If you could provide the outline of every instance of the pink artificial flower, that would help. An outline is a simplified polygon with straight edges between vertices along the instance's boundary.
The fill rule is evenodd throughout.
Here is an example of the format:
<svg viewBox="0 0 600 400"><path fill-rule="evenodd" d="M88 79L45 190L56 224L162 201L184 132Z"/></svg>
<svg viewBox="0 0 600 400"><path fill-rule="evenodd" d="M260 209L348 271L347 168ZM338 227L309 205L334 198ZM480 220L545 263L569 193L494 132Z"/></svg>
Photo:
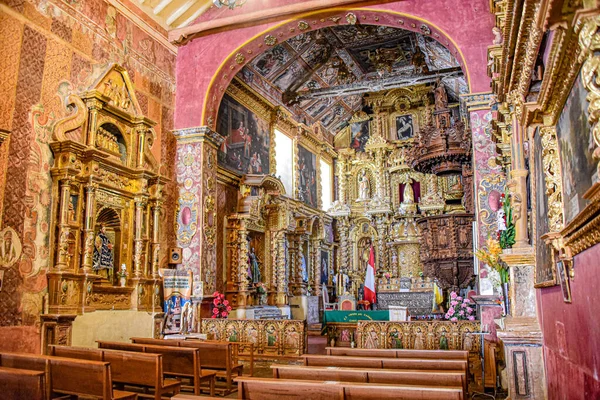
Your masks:
<svg viewBox="0 0 600 400"><path fill-rule="evenodd" d="M214 307L216 308L213 308L213 314L215 314L215 315L219 313L219 312L218 308Z"/></svg>
<svg viewBox="0 0 600 400"><path fill-rule="evenodd" d="M455 309L452 307L450 307L448 311L449 314L453 315L455 313Z"/></svg>
<svg viewBox="0 0 600 400"><path fill-rule="evenodd" d="M215 319L217 317L214 313L211 317L211 318Z"/></svg>
<svg viewBox="0 0 600 400"><path fill-rule="evenodd" d="M229 312L232 310L231 306L227 306L226 311Z"/></svg>
<svg viewBox="0 0 600 400"><path fill-rule="evenodd" d="M446 319L450 319L451 317L451 315L447 313L445 316Z"/></svg>
<svg viewBox="0 0 600 400"><path fill-rule="evenodd" d="M228 313L225 311L224 310L221 314L222 317L225 318L227 317Z"/></svg>
<svg viewBox="0 0 600 400"><path fill-rule="evenodd" d="M221 294L219 295L220 299L225 299L225 295L223 294Z"/></svg>
<svg viewBox="0 0 600 400"><path fill-rule="evenodd" d="M453 306L453 307L459 304L458 303L457 301L451 301L451 306Z"/></svg>
<svg viewBox="0 0 600 400"><path fill-rule="evenodd" d="M450 321L455 322L458 320L457 317L454 317L450 319Z"/></svg>
<svg viewBox="0 0 600 400"><path fill-rule="evenodd" d="M463 301L463 303L469 303L472 301L468 298L465 298Z"/></svg>
<svg viewBox="0 0 600 400"><path fill-rule="evenodd" d="M468 316L468 320L470 321L474 321L475 319L475 317L473 316Z"/></svg>
<svg viewBox="0 0 600 400"><path fill-rule="evenodd" d="M229 304L228 300L224 300L223 303L223 305L228 306Z"/></svg>
<svg viewBox="0 0 600 400"><path fill-rule="evenodd" d="M473 308L469 307L467 307L467 311L468 313L472 313L474 311Z"/></svg>
<svg viewBox="0 0 600 400"><path fill-rule="evenodd" d="M462 297L459 296L457 297L456 298L457 301L462 301Z"/></svg>
<svg viewBox="0 0 600 400"><path fill-rule="evenodd" d="M464 316L464 311L462 310L460 310L459 313L460 316Z"/></svg>
<svg viewBox="0 0 600 400"><path fill-rule="evenodd" d="M219 294L219 292L215 291L212 295L213 297L217 297Z"/></svg>
<svg viewBox="0 0 600 400"><path fill-rule="evenodd" d="M456 299L457 297L457 296L456 292L451 292L450 298L452 299Z"/></svg>
<svg viewBox="0 0 600 400"><path fill-rule="evenodd" d="M219 304L219 300L220 299L216 298L213 300L213 304L216 306L220 305Z"/></svg>

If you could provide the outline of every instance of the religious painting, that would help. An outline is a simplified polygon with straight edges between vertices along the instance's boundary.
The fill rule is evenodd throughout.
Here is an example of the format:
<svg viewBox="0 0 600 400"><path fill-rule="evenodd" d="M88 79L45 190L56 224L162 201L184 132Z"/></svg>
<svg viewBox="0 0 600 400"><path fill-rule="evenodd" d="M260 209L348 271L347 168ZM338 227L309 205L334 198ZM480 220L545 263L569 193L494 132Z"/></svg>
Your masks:
<svg viewBox="0 0 600 400"><path fill-rule="evenodd" d="M268 174L270 161L269 153L270 139L269 135L270 131L268 122L260 118L254 113L226 94L221 102L217 124L217 130L225 139L218 152L219 164L228 169L244 174Z"/></svg>
<svg viewBox="0 0 600 400"><path fill-rule="evenodd" d="M77 195L71 194L69 199L68 210L68 216L69 222L74 223L76 223L77 219L77 215L78 203L79 196Z"/></svg>
<svg viewBox="0 0 600 400"><path fill-rule="evenodd" d="M329 284L329 277L333 275L333 271L332 270L330 271L331 265L330 267L329 253L328 251L322 250L321 251L321 283L326 285Z"/></svg>
<svg viewBox="0 0 600 400"><path fill-rule="evenodd" d="M10 267L18 261L21 255L22 251L22 245L17 233L14 229L10 227L5 227L0 233L0 266L6 268Z"/></svg>
<svg viewBox="0 0 600 400"><path fill-rule="evenodd" d="M288 66L281 75L278 76L274 81L275 86L284 91L291 87L294 83L304 75L305 70L297 60Z"/></svg>
<svg viewBox="0 0 600 400"><path fill-rule="evenodd" d="M369 123L368 119L367 121L354 122L350 124L351 139L350 143L350 147L358 152L365 152L365 146L370 136Z"/></svg>
<svg viewBox="0 0 600 400"><path fill-rule="evenodd" d="M414 51L413 35L408 34L398 38L387 41L383 43L379 42L372 42L357 46L347 48L348 52L357 63L364 73L373 73L382 69L387 69L391 70L403 67L409 65Z"/></svg>
<svg viewBox="0 0 600 400"><path fill-rule="evenodd" d="M546 286L550 286L555 284L553 261L550 246L546 244L542 236L549 232L548 205L548 199L546 193L545 175L544 170L542 150L542 139L538 128L535 133L533 144L534 146L532 154L534 158L533 163L535 179L535 201L536 215L535 222L536 226L535 230L536 236L536 257L535 280L535 285L539 287Z"/></svg>
<svg viewBox="0 0 600 400"><path fill-rule="evenodd" d="M403 115L396 116L395 121L395 129L394 133L395 133L392 137L393 140L404 140L409 139L414 137L415 132L415 128L413 122L413 116L409 114Z"/></svg>
<svg viewBox="0 0 600 400"><path fill-rule="evenodd" d="M571 303L571 293L569 277L568 273L567 268L564 261L560 260L556 262L556 266L558 278L560 284L564 302Z"/></svg>
<svg viewBox="0 0 600 400"><path fill-rule="evenodd" d="M304 147L299 144L298 159L298 176L299 180L298 195L298 199L308 205L315 208L317 207L317 196L316 163L316 156Z"/></svg>
<svg viewBox="0 0 600 400"><path fill-rule="evenodd" d="M561 161L565 215L565 224L571 222L588 203L583 196L598 179L597 172L597 163L592 156L595 146L591 128L588 122L588 107L589 103L586 98L587 92L582 84L580 76L577 77L566 102L556 128Z"/></svg>

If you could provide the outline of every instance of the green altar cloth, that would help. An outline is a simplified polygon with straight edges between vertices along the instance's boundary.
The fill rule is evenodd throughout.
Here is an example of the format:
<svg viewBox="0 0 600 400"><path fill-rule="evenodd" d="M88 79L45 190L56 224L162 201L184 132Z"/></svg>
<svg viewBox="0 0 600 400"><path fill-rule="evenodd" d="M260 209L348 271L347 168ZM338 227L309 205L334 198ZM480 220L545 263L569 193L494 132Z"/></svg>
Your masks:
<svg viewBox="0 0 600 400"><path fill-rule="evenodd" d="M353 310L351 311L325 311L323 314L323 328L321 334L325 334L327 323L355 323L360 320L389 321L389 310Z"/></svg>

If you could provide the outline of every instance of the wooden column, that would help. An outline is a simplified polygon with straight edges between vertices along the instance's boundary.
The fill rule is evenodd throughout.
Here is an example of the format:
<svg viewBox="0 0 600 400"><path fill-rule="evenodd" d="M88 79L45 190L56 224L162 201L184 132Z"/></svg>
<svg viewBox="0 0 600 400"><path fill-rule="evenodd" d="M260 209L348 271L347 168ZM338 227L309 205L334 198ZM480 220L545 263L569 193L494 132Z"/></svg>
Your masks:
<svg viewBox="0 0 600 400"><path fill-rule="evenodd" d="M94 204L95 192L98 186L98 185L90 181L85 187L86 196L85 201L84 230L84 244L82 258L82 265L81 272L87 274L92 273L94 237L94 219L95 209Z"/></svg>
<svg viewBox="0 0 600 400"><path fill-rule="evenodd" d="M70 199L70 188L71 180L67 178L60 179L59 200L58 217L59 221L58 228L58 253L55 268L59 270L63 270L67 269L70 256L69 254L69 242L68 238L70 233L70 228L68 224L68 207Z"/></svg>

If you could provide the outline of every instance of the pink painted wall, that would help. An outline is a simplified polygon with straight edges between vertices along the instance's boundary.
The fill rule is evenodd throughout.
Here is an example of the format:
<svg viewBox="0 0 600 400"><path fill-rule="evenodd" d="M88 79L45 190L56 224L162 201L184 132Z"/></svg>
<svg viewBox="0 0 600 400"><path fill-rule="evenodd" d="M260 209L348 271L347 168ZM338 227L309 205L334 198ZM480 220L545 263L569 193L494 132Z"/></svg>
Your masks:
<svg viewBox="0 0 600 400"><path fill-rule="evenodd" d="M492 43L493 37L491 31L494 20L488 8L488 0L437 0L433 1L407 0L368 8L366 9L386 10L405 13L424 20L446 32L456 43L463 56L468 68L471 80L471 93L490 91L489 79L486 70L487 62L486 47ZM177 86L175 127L178 129L204 125L202 113L205 98L211 80L217 73L222 62L240 46L253 37L278 24L276 22L214 34L194 40L179 49L177 60ZM229 67L234 68L223 73L228 73L227 79L219 79L215 85L215 91L210 94L209 102L217 102L226 88L227 84L240 67L233 62ZM263 44L247 57L247 61L267 49ZM402 17L395 15L393 17L396 22ZM317 20L316 16L307 19L307 21ZM445 39L441 38L440 42L445 45ZM285 33L289 37L289 28ZM294 35L300 32L296 29ZM322 23L319 27L327 25Z"/></svg>
<svg viewBox="0 0 600 400"><path fill-rule="evenodd" d="M571 280L572 304L564 303L560 285L542 289L537 291L540 322L543 332L545 365L548 388L548 399L553 400L577 400L600 399L600 317L597 312L600 308L600 274L598 270L598 261L600 257L600 244L575 257L575 279Z"/></svg>

